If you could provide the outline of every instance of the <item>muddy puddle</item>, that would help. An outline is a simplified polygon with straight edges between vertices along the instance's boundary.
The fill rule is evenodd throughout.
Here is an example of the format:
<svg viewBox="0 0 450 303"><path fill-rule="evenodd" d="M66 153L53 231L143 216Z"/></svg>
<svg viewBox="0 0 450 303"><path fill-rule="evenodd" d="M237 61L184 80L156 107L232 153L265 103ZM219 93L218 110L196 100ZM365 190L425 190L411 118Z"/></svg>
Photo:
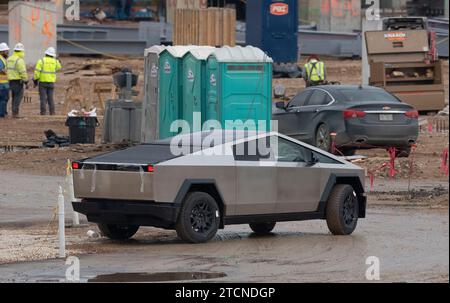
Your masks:
<svg viewBox="0 0 450 303"><path fill-rule="evenodd" d="M187 281L204 280L222 278L228 276L224 273L193 272L164 272L160 273L117 273L113 274L99 275L95 277L87 280L89 282L98 283L127 282L166 282Z"/></svg>

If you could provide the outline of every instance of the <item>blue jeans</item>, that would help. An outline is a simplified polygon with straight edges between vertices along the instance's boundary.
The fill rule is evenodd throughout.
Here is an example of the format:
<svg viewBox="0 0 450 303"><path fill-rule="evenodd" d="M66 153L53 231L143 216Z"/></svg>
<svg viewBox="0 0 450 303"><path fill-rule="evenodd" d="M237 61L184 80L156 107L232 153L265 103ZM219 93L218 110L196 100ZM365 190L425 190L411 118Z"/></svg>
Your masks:
<svg viewBox="0 0 450 303"><path fill-rule="evenodd" d="M7 112L7 104L9 97L9 91L8 87L4 86L0 86L0 118L5 117L5 116Z"/></svg>

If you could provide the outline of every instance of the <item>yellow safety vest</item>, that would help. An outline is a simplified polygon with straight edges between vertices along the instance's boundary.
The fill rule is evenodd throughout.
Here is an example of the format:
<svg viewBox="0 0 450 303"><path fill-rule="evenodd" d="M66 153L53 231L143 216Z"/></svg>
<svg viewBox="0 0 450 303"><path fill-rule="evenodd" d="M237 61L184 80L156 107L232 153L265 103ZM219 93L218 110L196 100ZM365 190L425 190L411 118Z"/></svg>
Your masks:
<svg viewBox="0 0 450 303"><path fill-rule="evenodd" d="M0 84L4 84L8 83L7 68L7 62L1 54L0 56L0 61L1 61L4 68L1 70L0 71Z"/></svg>
<svg viewBox="0 0 450 303"><path fill-rule="evenodd" d="M28 76L27 74L25 61L16 53L18 52L14 52L14 54L7 59L8 75L8 80L10 81L15 80L19 80L28 81Z"/></svg>
<svg viewBox="0 0 450 303"><path fill-rule="evenodd" d="M59 60L56 59L48 56L41 59L37 62L34 74L34 79L37 80L42 83L55 83L56 81L56 73L61 69L61 65L59 61Z"/></svg>
<svg viewBox="0 0 450 303"><path fill-rule="evenodd" d="M324 81L325 79L325 70L324 63L320 61L313 60L307 63L306 63L305 67L307 75L309 81L313 82Z"/></svg>

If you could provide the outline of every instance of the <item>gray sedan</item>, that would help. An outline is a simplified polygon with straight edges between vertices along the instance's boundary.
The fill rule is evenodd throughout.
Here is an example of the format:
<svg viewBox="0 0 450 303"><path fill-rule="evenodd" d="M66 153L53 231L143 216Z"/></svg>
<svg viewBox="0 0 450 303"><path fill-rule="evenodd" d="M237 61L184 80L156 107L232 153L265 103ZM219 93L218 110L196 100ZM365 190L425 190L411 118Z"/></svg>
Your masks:
<svg viewBox="0 0 450 303"><path fill-rule="evenodd" d="M273 114L273 119L278 121L278 131L289 136L308 143L327 151L333 151L333 141L337 150L347 155L353 155L356 149L385 148L396 147L398 156L409 156L412 145L416 143L419 129L418 122L419 114L413 107L402 102L394 96L382 89L368 86L327 85L307 88L294 97L286 106L283 102L277 102Z"/></svg>

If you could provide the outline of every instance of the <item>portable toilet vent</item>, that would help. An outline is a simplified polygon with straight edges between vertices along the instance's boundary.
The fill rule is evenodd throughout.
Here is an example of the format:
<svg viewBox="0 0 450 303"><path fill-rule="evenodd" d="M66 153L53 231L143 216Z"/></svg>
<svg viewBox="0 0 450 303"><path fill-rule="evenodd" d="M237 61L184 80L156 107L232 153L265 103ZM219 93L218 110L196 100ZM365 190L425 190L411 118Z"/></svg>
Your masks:
<svg viewBox="0 0 450 303"><path fill-rule="evenodd" d="M224 129L239 129L243 127L250 130L261 129L263 128L268 131L272 128L270 124L272 105L272 66L273 60L266 54L258 48L250 46L244 47L230 47L226 46L214 51L208 58L206 69L206 91L207 95L206 99L205 120L217 120Z"/></svg>
<svg viewBox="0 0 450 303"><path fill-rule="evenodd" d="M144 98L142 106L142 115L141 138L141 143L148 143L158 138L158 120L159 118L158 114L159 110L158 106L159 94L159 55L167 47L160 45L155 45L145 50L144 56L145 60L144 67L144 73L145 77L144 82Z"/></svg>

